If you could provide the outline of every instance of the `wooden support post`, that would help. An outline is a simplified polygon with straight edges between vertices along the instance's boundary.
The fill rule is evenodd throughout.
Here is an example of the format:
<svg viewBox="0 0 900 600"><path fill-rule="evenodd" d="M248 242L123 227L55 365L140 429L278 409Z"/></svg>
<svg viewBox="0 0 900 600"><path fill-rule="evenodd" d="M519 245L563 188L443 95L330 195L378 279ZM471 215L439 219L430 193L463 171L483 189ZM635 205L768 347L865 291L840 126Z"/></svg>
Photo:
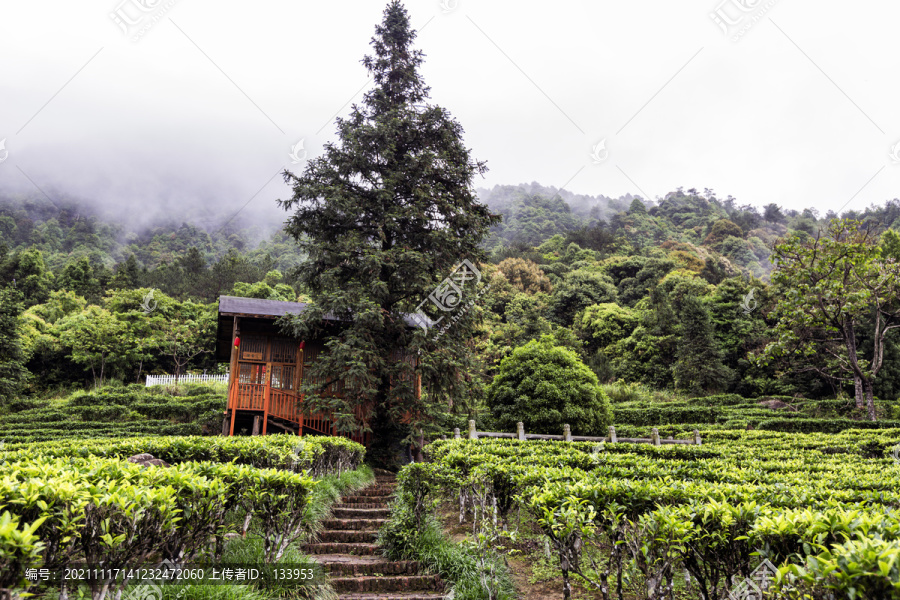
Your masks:
<svg viewBox="0 0 900 600"><path fill-rule="evenodd" d="M230 421L229 417L227 413L226 412L223 416L222 429L222 434L223 436L227 436L229 431L229 421Z"/></svg>
<svg viewBox="0 0 900 600"><path fill-rule="evenodd" d="M232 389L236 375L235 372L235 367L237 360L238 347L234 345L234 340L238 335L239 319L236 315L233 319L233 323L231 343L230 363L228 387L228 397L230 400Z"/></svg>
<svg viewBox="0 0 900 600"><path fill-rule="evenodd" d="M454 428L453 433L454 431L454 439L461 439L461 435L460 430L459 428Z"/></svg>
<svg viewBox="0 0 900 600"><path fill-rule="evenodd" d="M609 437L610 443L617 443L617 435L614 426L610 426L609 429Z"/></svg>
<svg viewBox="0 0 900 600"><path fill-rule="evenodd" d="M563 433L564 439L567 443L572 441L571 429L569 424L564 424L563 429Z"/></svg>
<svg viewBox="0 0 900 600"><path fill-rule="evenodd" d="M660 436L657 428L653 427L655 428L652 428L651 433L652 442L654 446L660 446L661 444L660 440Z"/></svg>
<svg viewBox="0 0 900 600"><path fill-rule="evenodd" d="M525 438L525 433L524 426L523 422L518 422L517 425L517 439L523 441L527 438Z"/></svg>
<svg viewBox="0 0 900 600"><path fill-rule="evenodd" d="M473 420L469 420L469 431L468 438L472 440L478 439L477 438L476 422Z"/></svg>
<svg viewBox="0 0 900 600"><path fill-rule="evenodd" d="M302 416L300 416L302 409L300 405L300 391L303 356L303 350L298 342L297 344L293 386L292 395L294 404L291 411L291 414L296 416L297 420L302 428Z"/></svg>
<svg viewBox="0 0 900 600"><path fill-rule="evenodd" d="M251 435L255 436L260 434L260 424L261 418L258 414L253 417L253 424L252 431Z"/></svg>
<svg viewBox="0 0 900 600"><path fill-rule="evenodd" d="M266 380L264 390L264 407L262 431L262 435L266 435L270 404L271 390L272 366L272 362L267 362L265 374Z"/></svg>
<svg viewBox="0 0 900 600"><path fill-rule="evenodd" d="M231 410L231 421L228 435L233 437L236 414L237 404L237 393L239 389L239 364L240 350L234 343L235 338L238 338L240 333L240 321L239 317L235 316L233 322L231 360L229 376L228 401L228 405Z"/></svg>
<svg viewBox="0 0 900 600"><path fill-rule="evenodd" d="M693 433L693 440L695 445L701 445L702 441L698 430L694 428Z"/></svg>

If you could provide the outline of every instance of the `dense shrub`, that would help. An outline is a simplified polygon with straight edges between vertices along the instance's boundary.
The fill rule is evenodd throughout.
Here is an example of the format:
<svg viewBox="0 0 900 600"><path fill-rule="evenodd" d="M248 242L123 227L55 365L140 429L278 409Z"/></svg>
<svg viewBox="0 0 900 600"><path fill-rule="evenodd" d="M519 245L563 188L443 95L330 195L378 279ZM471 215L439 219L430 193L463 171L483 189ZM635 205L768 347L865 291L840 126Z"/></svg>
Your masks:
<svg viewBox="0 0 900 600"><path fill-rule="evenodd" d="M527 432L559 434L565 422L570 425L573 434L603 433L612 421L609 402L599 385L596 375L585 365L574 351L554 345L551 337L546 336L539 341L534 340L516 350L501 362L498 373L488 389L488 402L496 427L505 431L515 431L517 421L524 422Z"/></svg>

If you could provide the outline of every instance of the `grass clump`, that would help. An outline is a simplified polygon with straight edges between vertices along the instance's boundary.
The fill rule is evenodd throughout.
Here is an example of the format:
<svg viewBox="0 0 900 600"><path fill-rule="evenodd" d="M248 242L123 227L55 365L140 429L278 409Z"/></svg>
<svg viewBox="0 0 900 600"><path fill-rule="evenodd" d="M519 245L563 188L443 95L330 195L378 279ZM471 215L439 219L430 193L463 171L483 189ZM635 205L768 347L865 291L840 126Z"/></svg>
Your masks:
<svg viewBox="0 0 900 600"><path fill-rule="evenodd" d="M405 468L398 479L399 485L397 497L391 508L391 519L380 529L379 542L386 557L392 560L412 560L420 562L428 571L439 574L453 585L454 600L513 600L517 598L506 562L496 551L498 538L488 532L478 532L472 539L456 544L445 535L435 515L433 501L425 508L424 495L417 480L417 469L423 463L416 463Z"/></svg>

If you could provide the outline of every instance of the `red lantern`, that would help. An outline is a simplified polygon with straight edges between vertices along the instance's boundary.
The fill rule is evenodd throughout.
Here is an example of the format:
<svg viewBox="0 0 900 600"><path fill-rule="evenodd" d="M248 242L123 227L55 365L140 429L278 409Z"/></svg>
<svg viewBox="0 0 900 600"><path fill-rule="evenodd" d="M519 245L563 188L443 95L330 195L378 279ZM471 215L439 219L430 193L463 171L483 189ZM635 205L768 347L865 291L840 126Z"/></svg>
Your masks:
<svg viewBox="0 0 900 600"><path fill-rule="evenodd" d="M299 347L301 350L304 349L305 345L305 341L301 341L299 344Z"/></svg>
<svg viewBox="0 0 900 600"><path fill-rule="evenodd" d="M239 347L240 343L240 339L239 337L235 337L234 340L234 346L235 348Z"/></svg>

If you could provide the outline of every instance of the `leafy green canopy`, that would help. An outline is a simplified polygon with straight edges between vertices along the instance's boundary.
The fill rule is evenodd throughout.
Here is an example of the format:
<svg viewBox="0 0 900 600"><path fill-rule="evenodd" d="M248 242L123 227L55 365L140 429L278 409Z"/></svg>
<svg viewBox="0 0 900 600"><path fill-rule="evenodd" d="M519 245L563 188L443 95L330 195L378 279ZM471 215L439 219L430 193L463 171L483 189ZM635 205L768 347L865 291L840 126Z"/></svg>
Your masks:
<svg viewBox="0 0 900 600"><path fill-rule="evenodd" d="M793 369L813 371L833 380L854 382L857 406L866 406L869 419L876 420L873 385L884 363L884 353L889 332L900 327L900 265L891 256L883 257L870 228L854 219L832 220L826 236L795 235L776 246L777 267L772 278L780 293L774 313L779 319L774 338L757 357L757 361L764 364L775 359L791 359ZM859 341L863 334L872 339L870 352L863 354ZM886 245L890 254L892 236L887 236Z"/></svg>
<svg viewBox="0 0 900 600"><path fill-rule="evenodd" d="M315 305L291 322L294 334L306 339L323 334L323 315L331 314L342 322L338 331L331 331L326 351L311 370L318 383L306 386L306 407L333 411L339 431L358 428L354 410L363 407L379 444L402 434L391 427L406 421L408 434L433 421L434 409L466 394L467 382L463 374L470 370L471 353L467 347L478 311L468 311L441 337L408 326L402 315L412 312L466 258L474 265L485 258L479 245L491 225L499 221L475 196L472 179L486 170L485 163L472 160L462 140L463 129L445 109L428 103L428 91L418 71L424 55L411 47L416 36L404 6L397 0L389 4L371 42L375 53L362 61L376 84L352 110L350 117L337 119L337 143L326 143L323 155L310 161L302 175L283 174L293 189L293 198L279 203L287 210L294 210L285 227L309 259L298 267L299 279L311 295ZM413 372L420 372L429 403L416 400ZM341 373L342 399L326 395L323 390L334 383L335 373ZM403 356L418 357L418 361L397 359Z"/></svg>
<svg viewBox="0 0 900 600"><path fill-rule="evenodd" d="M501 362L499 372L488 389L488 402L497 427L504 431L515 431L517 421L523 422L526 430L531 433L560 434L564 423L569 423L574 434L592 434L603 433L613 420L608 399L599 386L597 377L571 349L553 345L552 336L544 336L540 341L534 340L518 348L508 357Z"/></svg>

